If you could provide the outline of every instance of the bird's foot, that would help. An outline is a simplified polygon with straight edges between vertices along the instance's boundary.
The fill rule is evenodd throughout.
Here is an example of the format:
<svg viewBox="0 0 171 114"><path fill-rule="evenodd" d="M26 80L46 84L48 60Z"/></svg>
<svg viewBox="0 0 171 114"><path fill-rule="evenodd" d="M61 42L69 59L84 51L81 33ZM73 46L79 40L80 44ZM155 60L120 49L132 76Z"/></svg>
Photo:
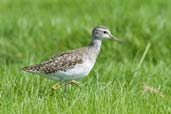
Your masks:
<svg viewBox="0 0 171 114"><path fill-rule="evenodd" d="M52 86L52 89L55 90L59 89L70 84L73 85L80 87L80 82L74 81L76 80L73 80L69 81L65 83L58 83Z"/></svg>
<svg viewBox="0 0 171 114"><path fill-rule="evenodd" d="M57 83L53 85L52 88L54 90L56 90L61 88L65 85L63 84Z"/></svg>
<svg viewBox="0 0 171 114"><path fill-rule="evenodd" d="M72 84L77 86L80 87L80 82L73 80L72 80L68 82L64 85Z"/></svg>

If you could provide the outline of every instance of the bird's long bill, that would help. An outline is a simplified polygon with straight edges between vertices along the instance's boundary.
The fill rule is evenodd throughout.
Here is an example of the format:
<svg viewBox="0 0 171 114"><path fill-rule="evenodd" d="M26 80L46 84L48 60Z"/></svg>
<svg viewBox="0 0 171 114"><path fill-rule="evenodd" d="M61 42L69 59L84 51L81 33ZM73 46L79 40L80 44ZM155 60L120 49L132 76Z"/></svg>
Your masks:
<svg viewBox="0 0 171 114"><path fill-rule="evenodd" d="M114 36L112 35L109 36L113 39L111 40L113 40L119 43L120 45L122 42L122 41Z"/></svg>

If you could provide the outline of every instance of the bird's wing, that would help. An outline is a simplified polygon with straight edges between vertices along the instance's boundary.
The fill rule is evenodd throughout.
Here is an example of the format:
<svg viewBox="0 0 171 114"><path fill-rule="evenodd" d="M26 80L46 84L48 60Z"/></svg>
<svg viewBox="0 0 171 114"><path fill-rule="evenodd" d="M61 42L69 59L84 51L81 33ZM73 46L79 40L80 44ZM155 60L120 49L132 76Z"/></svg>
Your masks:
<svg viewBox="0 0 171 114"><path fill-rule="evenodd" d="M69 69L71 69L75 66L73 65L80 64L83 62L82 53L74 53L74 51L67 51L69 52L65 52L53 57L48 60L43 62L40 64L24 67L23 70L30 72L39 73L46 73L44 74L54 73L58 71L65 71Z"/></svg>

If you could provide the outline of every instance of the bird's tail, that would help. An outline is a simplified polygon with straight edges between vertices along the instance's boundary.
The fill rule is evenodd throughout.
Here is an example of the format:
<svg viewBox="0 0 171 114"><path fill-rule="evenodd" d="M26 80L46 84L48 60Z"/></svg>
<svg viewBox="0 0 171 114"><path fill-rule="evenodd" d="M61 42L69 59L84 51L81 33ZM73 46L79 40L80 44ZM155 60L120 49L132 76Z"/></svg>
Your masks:
<svg viewBox="0 0 171 114"><path fill-rule="evenodd" d="M30 65L32 66L27 66L20 69L27 72L30 72L35 73L40 71L40 65Z"/></svg>

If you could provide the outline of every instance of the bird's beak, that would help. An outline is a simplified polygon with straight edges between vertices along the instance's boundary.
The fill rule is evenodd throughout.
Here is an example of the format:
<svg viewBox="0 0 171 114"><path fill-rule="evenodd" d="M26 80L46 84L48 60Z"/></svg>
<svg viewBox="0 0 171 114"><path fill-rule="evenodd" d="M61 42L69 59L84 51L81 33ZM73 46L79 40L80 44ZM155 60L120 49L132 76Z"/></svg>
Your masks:
<svg viewBox="0 0 171 114"><path fill-rule="evenodd" d="M111 34L110 33L110 38L113 38L111 39L119 43L120 45L122 42L122 41Z"/></svg>

